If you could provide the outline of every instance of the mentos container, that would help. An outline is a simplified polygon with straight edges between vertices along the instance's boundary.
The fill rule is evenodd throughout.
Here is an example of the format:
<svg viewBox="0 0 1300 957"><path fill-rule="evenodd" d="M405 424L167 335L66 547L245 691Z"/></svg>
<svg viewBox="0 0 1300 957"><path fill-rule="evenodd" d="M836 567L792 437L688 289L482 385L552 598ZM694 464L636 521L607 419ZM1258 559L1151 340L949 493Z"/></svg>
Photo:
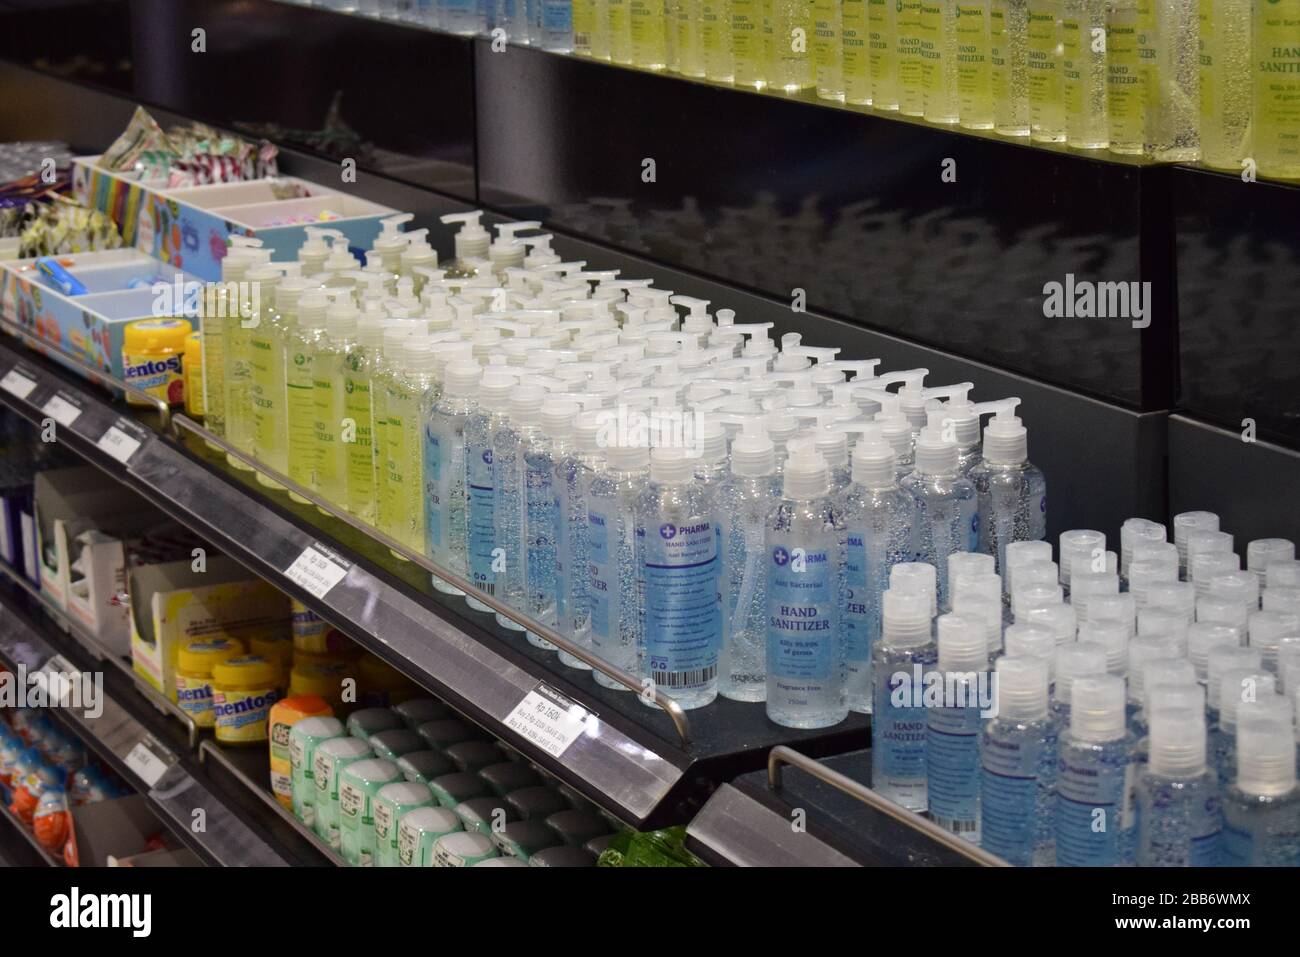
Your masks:
<svg viewBox="0 0 1300 957"><path fill-rule="evenodd" d="M184 400L183 358L187 339L192 333L192 326L187 320L179 318L157 318L134 321L123 329L123 360L124 378L129 384L173 405L180 405ZM137 405L148 405L142 400L128 395L128 402Z"/></svg>
<svg viewBox="0 0 1300 957"><path fill-rule="evenodd" d="M233 638L215 638L190 641L177 650L176 683L177 705L189 715L199 727L213 727L216 721L213 709L212 670L216 663L243 655L245 650L241 640Z"/></svg>
<svg viewBox="0 0 1300 957"><path fill-rule="evenodd" d="M265 745L268 739L268 724L271 707L279 697L278 689L282 683L279 665L262 657L249 655L231 658L213 665L212 684L216 739L221 743L241 745L258 744Z"/></svg>

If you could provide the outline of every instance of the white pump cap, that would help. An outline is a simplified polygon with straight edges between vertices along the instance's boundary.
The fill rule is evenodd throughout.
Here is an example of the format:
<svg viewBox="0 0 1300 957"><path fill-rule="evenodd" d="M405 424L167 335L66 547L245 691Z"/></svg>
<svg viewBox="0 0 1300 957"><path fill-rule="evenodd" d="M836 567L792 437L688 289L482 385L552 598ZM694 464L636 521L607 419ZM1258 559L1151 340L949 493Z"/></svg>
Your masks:
<svg viewBox="0 0 1300 957"><path fill-rule="evenodd" d="M440 217L440 222L445 224L456 223L462 224L454 239L455 256L458 260L477 259L484 259L488 256L490 241L490 237L487 231L481 224L482 211L476 211L457 214L447 214Z"/></svg>
<svg viewBox="0 0 1300 957"><path fill-rule="evenodd" d="M327 309L326 318L326 327L329 338L338 341L352 338L356 335L359 323L360 313L351 296L346 294L337 296Z"/></svg>
<svg viewBox="0 0 1300 957"><path fill-rule="evenodd" d="M1194 511L1176 514L1173 519L1174 535L1174 541L1180 557L1180 562L1183 567L1187 568L1187 536L1195 532L1204 531L1217 531L1219 527L1219 518L1217 514L1205 511Z"/></svg>
<svg viewBox="0 0 1300 957"><path fill-rule="evenodd" d="M471 397L476 394L483 369L477 363L471 360L455 360L447 364L444 374L444 394L448 396L465 397Z"/></svg>
<svg viewBox="0 0 1300 957"><path fill-rule="evenodd" d="M929 615L932 619L937 613L937 571L934 565L920 562L904 562L893 565L890 569L889 582L888 586L889 590L923 595L929 607Z"/></svg>
<svg viewBox="0 0 1300 957"><path fill-rule="evenodd" d="M988 405L995 408L995 414L984 430L983 455L986 462L996 465L1019 465L1027 462L1027 430L1020 419L1014 413L1021 400L1017 398L1010 398Z"/></svg>
<svg viewBox="0 0 1300 957"><path fill-rule="evenodd" d="M536 425L540 417L540 411L546 395L545 390L542 386L531 383L519 383L512 392L509 403L509 414L511 421L517 425Z"/></svg>
<svg viewBox="0 0 1300 957"><path fill-rule="evenodd" d="M759 477L773 474L776 466L775 455L775 446L763 428L761 419L754 417L745 419L742 433L731 442L731 467L734 475L745 477Z"/></svg>
<svg viewBox="0 0 1300 957"><path fill-rule="evenodd" d="M1295 561L1295 543L1289 540L1278 538L1254 539L1247 543L1246 553L1248 569L1256 574L1260 581L1261 587L1265 585L1268 566L1275 563Z"/></svg>
<svg viewBox="0 0 1300 957"><path fill-rule="evenodd" d="M784 497L793 500L809 500L824 497L830 493L830 477L829 468L824 458L820 454L814 453L791 458L785 465L784 476Z"/></svg>
<svg viewBox="0 0 1300 957"><path fill-rule="evenodd" d="M616 471L643 471L649 463L649 449L642 445L620 445L616 444L606 447L607 459L609 468Z"/></svg>
<svg viewBox="0 0 1300 957"><path fill-rule="evenodd" d="M885 438L882 430L873 433L865 433L854 446L852 457L852 475L853 481L868 488L884 488L894 485L897 459L893 448Z"/></svg>
<svg viewBox="0 0 1300 957"><path fill-rule="evenodd" d="M1079 741L1098 742L1116 740L1123 737L1126 729L1125 716L1126 703L1124 682L1122 678L1111 675L1088 675L1074 678L1071 691L1070 734Z"/></svg>
<svg viewBox="0 0 1300 957"><path fill-rule="evenodd" d="M557 398L548 398L543 404L541 410L541 425L543 432L555 440L567 438L573 433L574 422L579 410L579 404L569 399Z"/></svg>
<svg viewBox="0 0 1300 957"><path fill-rule="evenodd" d="M1208 676L1209 656L1216 647L1239 648L1241 644L1241 634L1237 628L1227 625L1211 622L1195 622L1188 627L1187 636L1188 656L1200 680L1206 680Z"/></svg>
<svg viewBox="0 0 1300 957"><path fill-rule="evenodd" d="M414 214L406 213L392 216L381 219L381 231L372 245L373 249L381 252L399 252L404 249L407 240L401 230L401 226L414 219Z"/></svg>
<svg viewBox="0 0 1300 957"><path fill-rule="evenodd" d="M517 377L498 366L492 366L485 370L479 384L479 405L490 412L503 413L508 412L511 395L516 387Z"/></svg>
<svg viewBox="0 0 1300 957"><path fill-rule="evenodd" d="M1041 659L1032 657L1016 658L1007 656L999 659L996 665L996 676L998 703L998 717L1012 721L1029 722L1045 717L1048 710L1048 664Z"/></svg>
<svg viewBox="0 0 1300 957"><path fill-rule="evenodd" d="M323 291L304 293L298 300L298 323L300 328L323 330L326 326L326 317L331 301L330 296Z"/></svg>
<svg viewBox="0 0 1300 957"><path fill-rule="evenodd" d="M498 234L497 240L491 243L488 252L488 258L497 267L517 267L523 265L527 251L525 245L517 237L517 233L524 230L540 228L541 224L535 221L501 223L496 227Z"/></svg>
<svg viewBox="0 0 1300 957"><path fill-rule="evenodd" d="M915 442L915 466L917 472L926 475L945 474L957 471L959 460L959 450L956 441L943 439L943 425L932 425L922 428Z"/></svg>
<svg viewBox="0 0 1300 957"><path fill-rule="evenodd" d="M973 622L954 614L944 614L937 619L938 669L945 673L961 673L985 671L988 667L988 649L982 624Z"/></svg>
<svg viewBox="0 0 1300 957"><path fill-rule="evenodd" d="M1085 642L1101 647L1106 657L1106 669L1109 674L1124 676L1128 669L1128 647L1130 636L1128 627L1124 622L1115 620L1092 620L1080 627L1078 634L1079 643Z"/></svg>
<svg viewBox="0 0 1300 957"><path fill-rule="evenodd" d="M899 590L891 587L882 594L882 641L897 647L915 647L926 644L930 639L931 631L932 605L925 594Z"/></svg>
<svg viewBox="0 0 1300 957"><path fill-rule="evenodd" d="M368 349L374 349L382 346L384 331L389 321L385 315L377 309L367 309L359 318L356 330L356 337L359 345Z"/></svg>
<svg viewBox="0 0 1300 957"><path fill-rule="evenodd" d="M685 484L692 481L695 464L694 458L688 455L685 449L673 447L660 447L650 450L650 478L652 482L673 485Z"/></svg>
<svg viewBox="0 0 1300 957"><path fill-rule="evenodd" d="M1189 709L1176 708L1156 711L1150 716L1149 773L1176 779L1197 777L1206 771L1206 729L1204 715Z"/></svg>
<svg viewBox="0 0 1300 957"><path fill-rule="evenodd" d="M696 429L694 437L699 453L697 465L711 465L723 461L727 455L727 433L722 423L711 417L704 417Z"/></svg>

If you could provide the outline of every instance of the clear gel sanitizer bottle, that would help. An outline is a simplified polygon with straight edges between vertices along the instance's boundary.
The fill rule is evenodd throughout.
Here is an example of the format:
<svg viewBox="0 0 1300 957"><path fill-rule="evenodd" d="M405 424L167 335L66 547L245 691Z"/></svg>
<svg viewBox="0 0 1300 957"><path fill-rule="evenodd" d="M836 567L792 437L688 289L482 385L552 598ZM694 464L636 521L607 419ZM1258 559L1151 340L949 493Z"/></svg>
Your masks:
<svg viewBox="0 0 1300 957"><path fill-rule="evenodd" d="M979 518L974 485L958 471L958 449L955 439L945 433L941 410L936 410L932 424L922 429L915 443L915 470L901 485L912 495L915 511L913 541L914 561L934 565L938 571L938 597L941 605L948 604L948 556L956 552L977 551Z"/></svg>
<svg viewBox="0 0 1300 957"><path fill-rule="evenodd" d="M927 718L922 699L924 675L937 664L937 649L931 628L934 600L929 593L891 588L882 596L882 634L875 647L872 665L875 697L872 724L872 788L879 794L908 809L921 813L927 810L926 765Z"/></svg>
<svg viewBox="0 0 1300 957"><path fill-rule="evenodd" d="M1006 565L1006 546L1012 542L1044 540L1046 533L1046 484L1042 471L1027 460L1027 432L1014 412L1020 400L1013 398L996 404L1000 406L984 432L983 459L971 468L969 475L977 493L979 524L979 550L996 557L998 573L1002 573Z"/></svg>
<svg viewBox="0 0 1300 957"><path fill-rule="evenodd" d="M927 709L927 738L926 745L927 795L931 820L946 830L976 844L980 842L980 739L986 715L992 712L990 672L986 637L982 626L954 614L946 614L937 619L938 643L938 671L943 677L943 700Z"/></svg>
<svg viewBox="0 0 1300 957"><path fill-rule="evenodd" d="M449 364L445 372L443 391L425 420L423 448L425 503L425 553L436 563L463 577L467 577L467 541L468 535L466 429L475 408L481 369L474 360L459 360ZM433 587L446 594L459 595L464 594L460 589L435 575L432 579Z"/></svg>
<svg viewBox="0 0 1300 957"><path fill-rule="evenodd" d="M1218 864L1222 822L1220 794L1213 770L1206 765L1206 731L1204 715L1189 709L1168 709L1155 712L1150 719L1149 759L1146 771L1140 776L1137 789L1139 816L1138 866L1214 866Z"/></svg>

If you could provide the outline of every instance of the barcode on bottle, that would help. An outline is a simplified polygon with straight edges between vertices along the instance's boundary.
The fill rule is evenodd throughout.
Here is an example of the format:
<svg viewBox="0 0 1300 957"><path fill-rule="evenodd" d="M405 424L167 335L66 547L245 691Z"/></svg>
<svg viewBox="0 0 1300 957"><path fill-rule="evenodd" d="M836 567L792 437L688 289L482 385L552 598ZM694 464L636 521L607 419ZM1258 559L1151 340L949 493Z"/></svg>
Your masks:
<svg viewBox="0 0 1300 957"><path fill-rule="evenodd" d="M978 830L978 822L974 820L956 820L936 817L932 820L946 831L955 834L960 835L974 832Z"/></svg>
<svg viewBox="0 0 1300 957"><path fill-rule="evenodd" d="M495 582L484 582L477 585L477 590L488 596L495 596Z"/></svg>
<svg viewBox="0 0 1300 957"><path fill-rule="evenodd" d="M716 678L717 668L715 664L708 667L686 671L651 671L652 682L659 688L677 688L694 687L706 684Z"/></svg>

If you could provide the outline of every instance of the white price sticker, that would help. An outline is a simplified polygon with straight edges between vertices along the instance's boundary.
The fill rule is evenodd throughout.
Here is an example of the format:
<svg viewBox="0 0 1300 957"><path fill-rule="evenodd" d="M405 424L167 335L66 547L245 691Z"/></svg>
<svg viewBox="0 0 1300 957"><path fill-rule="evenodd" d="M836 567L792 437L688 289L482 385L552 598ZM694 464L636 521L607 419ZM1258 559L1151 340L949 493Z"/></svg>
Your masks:
<svg viewBox="0 0 1300 957"><path fill-rule="evenodd" d="M285 571L286 577L318 599L323 597L335 585L346 576L348 569L327 556L315 546L308 546Z"/></svg>
<svg viewBox="0 0 1300 957"><path fill-rule="evenodd" d="M595 715L557 691L543 684L537 684L504 720L504 724L557 759L583 732L587 720L595 720Z"/></svg>
<svg viewBox="0 0 1300 957"><path fill-rule="evenodd" d="M57 423L69 428L83 411L77 406L56 394L45 403L43 410L46 414L53 418Z"/></svg>
<svg viewBox="0 0 1300 957"><path fill-rule="evenodd" d="M36 388L36 382L14 367L0 381L0 388L20 399L25 399Z"/></svg>
<svg viewBox="0 0 1300 957"><path fill-rule="evenodd" d="M146 786L152 788L162 776L168 768L168 763L156 755L145 740L141 740L134 746L125 759L127 766L145 782Z"/></svg>
<svg viewBox="0 0 1300 957"><path fill-rule="evenodd" d="M110 427L97 443L97 447L125 465L140 446L140 441L131 436L115 425Z"/></svg>

